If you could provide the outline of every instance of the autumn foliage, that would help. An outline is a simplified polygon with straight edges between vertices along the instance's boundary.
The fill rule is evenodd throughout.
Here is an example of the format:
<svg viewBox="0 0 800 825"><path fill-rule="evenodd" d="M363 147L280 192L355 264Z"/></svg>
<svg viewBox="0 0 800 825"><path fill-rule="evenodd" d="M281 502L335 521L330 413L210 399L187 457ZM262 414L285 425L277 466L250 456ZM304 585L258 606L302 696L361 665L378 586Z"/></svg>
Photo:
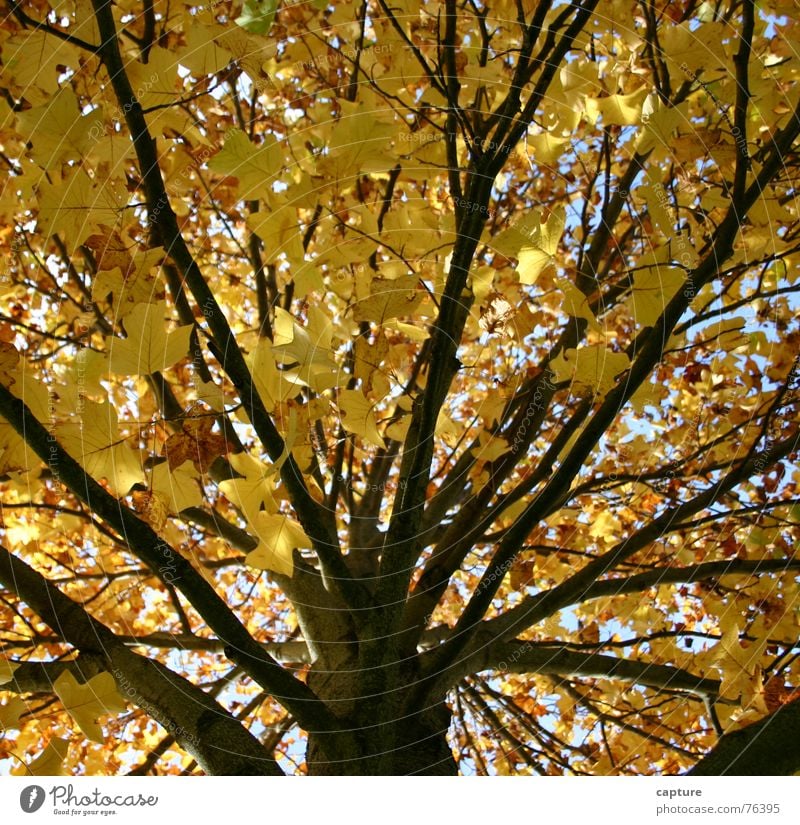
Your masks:
<svg viewBox="0 0 800 825"><path fill-rule="evenodd" d="M0 772L19 774L566 774L791 773L800 770L799 706L800 351L800 54L796 4L788 1L316 0L184 0L6 0L0 30L0 723Z"/></svg>

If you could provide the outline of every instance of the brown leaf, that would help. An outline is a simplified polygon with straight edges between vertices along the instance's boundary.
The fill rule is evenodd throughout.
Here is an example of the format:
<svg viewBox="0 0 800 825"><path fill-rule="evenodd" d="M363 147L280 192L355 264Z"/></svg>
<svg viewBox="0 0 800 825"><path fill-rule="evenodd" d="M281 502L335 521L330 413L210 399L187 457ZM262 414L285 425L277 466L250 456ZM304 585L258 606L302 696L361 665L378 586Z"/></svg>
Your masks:
<svg viewBox="0 0 800 825"><path fill-rule="evenodd" d="M98 271L109 270L118 268L125 274L132 265L132 257L117 231L104 225L100 225L101 233L91 235L86 239L85 244L94 254Z"/></svg>
<svg viewBox="0 0 800 825"><path fill-rule="evenodd" d="M187 461L191 461L198 472L205 473L216 458L228 453L232 446L223 435L212 432L216 418L208 414L201 417L190 417L185 419L180 432L172 434L163 445L162 454L166 456L171 470L175 469Z"/></svg>

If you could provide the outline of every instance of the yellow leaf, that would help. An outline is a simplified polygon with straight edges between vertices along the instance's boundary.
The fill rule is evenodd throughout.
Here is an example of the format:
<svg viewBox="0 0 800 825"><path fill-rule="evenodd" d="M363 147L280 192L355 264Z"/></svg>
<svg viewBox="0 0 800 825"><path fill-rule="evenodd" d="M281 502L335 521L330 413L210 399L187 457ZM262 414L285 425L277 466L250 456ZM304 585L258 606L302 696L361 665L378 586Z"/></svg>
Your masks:
<svg viewBox="0 0 800 825"><path fill-rule="evenodd" d="M366 173L383 172L392 167L396 161L389 150L389 142L396 134L396 127L386 122L381 121L379 113L364 103L352 103L340 101L341 115L335 126L328 150L328 154L319 161L317 173L334 180Z"/></svg>
<svg viewBox="0 0 800 825"><path fill-rule="evenodd" d="M686 123L686 114L683 107L669 107L661 102L656 95L652 94L645 101L642 112L642 126L637 138L636 147L637 153L644 154L658 147L669 149L672 136L676 128L682 123Z"/></svg>
<svg viewBox="0 0 800 825"><path fill-rule="evenodd" d="M741 646L739 640L739 630L738 625L734 623L725 631L717 644L713 649L713 660L731 663L736 665L739 668L748 672L752 672L752 661L751 663L752 649L749 655Z"/></svg>
<svg viewBox="0 0 800 825"><path fill-rule="evenodd" d="M86 348L78 351L65 373L65 385L60 390L72 391L77 405L81 399L91 395L104 396L106 391L99 382L108 376L108 364L106 355L93 349Z"/></svg>
<svg viewBox="0 0 800 825"><path fill-rule="evenodd" d="M254 35L237 26L227 26L216 38L218 44L231 53L243 70L250 76L256 88L260 89L267 85L273 85L264 69L265 62L274 57L277 51L277 42L275 38L270 38Z"/></svg>
<svg viewBox="0 0 800 825"><path fill-rule="evenodd" d="M187 45L179 54L180 63L191 71L194 77L198 78L218 72L226 68L231 60L231 53L220 46L216 39L224 33L224 28L220 26L212 28L205 25L199 25L189 17L187 29Z"/></svg>
<svg viewBox="0 0 800 825"><path fill-rule="evenodd" d="M463 429L453 421L447 413L446 409L442 408L439 413L434 434L450 447L454 447L460 440L463 435Z"/></svg>
<svg viewBox="0 0 800 825"><path fill-rule="evenodd" d="M18 129L32 145L32 157L43 169L50 169L64 162L81 160L91 146L102 134L102 115L97 109L85 116L81 116L77 98L70 87L65 87L60 91L44 106L32 108L17 115Z"/></svg>
<svg viewBox="0 0 800 825"><path fill-rule="evenodd" d="M11 662L4 658L0 658L0 685L6 684L12 681L14 673L19 666L19 664Z"/></svg>
<svg viewBox="0 0 800 825"><path fill-rule="evenodd" d="M540 212L534 212L516 223L509 229L501 233L492 243L493 248L506 257L516 257L518 261L517 269L521 284L533 285L543 270L552 263L566 223L566 210L561 204L551 212L543 224Z"/></svg>
<svg viewBox="0 0 800 825"><path fill-rule="evenodd" d="M94 301L108 304L113 307L114 317L118 320L122 320L139 305L155 302L164 299L164 288L158 272L155 268L161 263L164 257L164 251L159 247L144 251L137 251L132 255L130 264L125 271L118 267L98 272L92 284L92 297Z"/></svg>
<svg viewBox="0 0 800 825"><path fill-rule="evenodd" d="M82 241L102 226L114 226L121 214L127 199L127 193L114 181L93 181L83 168L77 168L69 178L59 180L55 175L52 183L46 181L40 186L38 196L39 209L38 216L38 228L41 233L47 235L59 234L71 253Z"/></svg>
<svg viewBox="0 0 800 825"><path fill-rule="evenodd" d="M387 426L386 431L386 436L391 439L396 441L403 442L407 435L411 422L411 415L405 415Z"/></svg>
<svg viewBox="0 0 800 825"><path fill-rule="evenodd" d="M267 338L261 338L251 352L247 356L246 360L253 376L256 388L267 410L271 412L276 406L298 392L295 384L287 379L287 372L277 368L275 356L273 352L273 345Z"/></svg>
<svg viewBox="0 0 800 825"><path fill-rule="evenodd" d="M41 422L47 422L51 415L51 398L47 388L30 369L30 365L21 359L16 369L12 369L6 375L3 382L9 389L12 394L26 403L35 417ZM39 459L23 439L4 418L0 417L0 469L4 472L11 470L27 473L36 471L39 466Z"/></svg>
<svg viewBox="0 0 800 825"><path fill-rule="evenodd" d="M468 284L472 290L476 303L481 304L483 303L491 291L494 279L497 273L493 267L485 266L480 266L472 270L469 275Z"/></svg>
<svg viewBox="0 0 800 825"><path fill-rule="evenodd" d="M603 343L574 349L568 349L553 360L552 365L558 382L571 380L578 394L591 393L602 397L614 387L617 377L628 369L630 362L626 354L611 352Z"/></svg>
<svg viewBox="0 0 800 825"><path fill-rule="evenodd" d="M281 308L276 308L273 325L274 333L273 351L276 361L292 368L292 372L305 384L319 393L336 385L338 378L338 368L330 352L331 336L331 327L323 313L316 311L309 311L309 325L305 329L295 322L293 316Z"/></svg>
<svg viewBox="0 0 800 825"><path fill-rule="evenodd" d="M251 524L260 541L258 547L247 555L246 562L250 566L264 570L270 570L289 576L293 575L293 553L294 549L311 548L313 544L298 522L285 515L260 512Z"/></svg>
<svg viewBox="0 0 800 825"><path fill-rule="evenodd" d="M169 463L165 462L154 467L151 474L150 487L151 491L164 501L172 513L178 513L188 508L200 506L203 502L203 495L200 484L199 473L194 467L191 461L186 461L178 467L170 470Z"/></svg>
<svg viewBox="0 0 800 825"><path fill-rule="evenodd" d="M363 386L368 390L372 387L373 383L380 375L377 371L388 354L390 349L389 344L384 334L379 330L371 342L365 336L360 336L356 339L354 357L354 376L361 381Z"/></svg>
<svg viewBox="0 0 800 825"><path fill-rule="evenodd" d="M696 27L693 21L674 25L665 26L659 34L661 51L667 60L671 74L681 79L696 79L696 72L701 71L704 81L717 80L720 70L727 70L728 60L725 49L725 41L729 39L729 30L726 23L712 21Z"/></svg>
<svg viewBox="0 0 800 825"><path fill-rule="evenodd" d="M583 319L587 321L591 329L599 330L600 328L596 319L589 305L588 297L581 292L574 284L565 278L560 278L556 280L558 288L563 292L565 297L562 308L570 317Z"/></svg>
<svg viewBox="0 0 800 825"><path fill-rule="evenodd" d="M18 775L47 776L64 776L68 774L63 763L67 756L69 748L69 740L57 738L53 738L41 754L23 769L14 769L13 774Z"/></svg>
<svg viewBox="0 0 800 825"><path fill-rule="evenodd" d="M662 184L660 171L656 168L651 166L647 171L645 182L637 189L643 194L651 221L661 234L667 237L671 236L673 229L673 218L671 214L672 207L666 190Z"/></svg>
<svg viewBox="0 0 800 825"><path fill-rule="evenodd" d="M428 339L430 333L425 329L421 328L412 324L402 322L396 319L390 319L384 326L389 329L394 329L400 332L413 342L421 343Z"/></svg>
<svg viewBox="0 0 800 825"><path fill-rule="evenodd" d="M273 135L267 133L261 145L254 145L245 133L238 129L232 129L226 133L223 147L207 164L212 171L237 178L239 182L239 194L242 199L251 200L269 196L272 191L272 184L281 170L283 159L281 148ZM274 220L274 215L267 213L265 218ZM261 217L257 214L254 219Z"/></svg>
<svg viewBox="0 0 800 825"><path fill-rule="evenodd" d="M146 375L166 369L188 354L191 325L182 326L171 332L165 330L165 318L168 314L165 301L154 304L141 304L134 308L124 323L128 337L124 339L113 337L107 338L110 371L123 375Z"/></svg>
<svg viewBox="0 0 800 825"><path fill-rule="evenodd" d="M507 440L498 436L493 436L489 433L484 431L481 435L479 441L479 446L473 449L473 454L480 462L492 462L509 451L510 447Z"/></svg>
<svg viewBox="0 0 800 825"><path fill-rule="evenodd" d="M198 379L194 385L197 401L207 404L210 408L219 413L223 411L226 403L226 397L223 388L212 381L208 382L204 381Z"/></svg>
<svg viewBox="0 0 800 825"><path fill-rule="evenodd" d="M366 321L381 325L390 319L412 315L423 299L423 294L417 290L418 280L416 276L408 275L393 280L380 278L373 279L370 284L370 295L356 303L353 308L353 317L358 322Z"/></svg>
<svg viewBox="0 0 800 825"><path fill-rule="evenodd" d="M359 390L340 390L337 400L340 412L342 425L347 431L360 436L371 443L385 449L385 443L378 430L373 406L365 396Z"/></svg>
<svg viewBox="0 0 800 825"><path fill-rule="evenodd" d="M134 509L140 519L146 522L156 533L160 533L166 527L169 515L169 508L164 495L157 494L149 490L134 490L131 494Z"/></svg>
<svg viewBox="0 0 800 825"><path fill-rule="evenodd" d="M537 135L528 135L527 142L530 156L534 163L538 165L548 165L553 163L563 156L570 142L570 137L559 137L550 132L543 132Z"/></svg>
<svg viewBox="0 0 800 825"><path fill-rule="evenodd" d="M702 328L702 336L704 340L713 340L714 346L721 350L730 351L749 342L744 331L747 323L743 316L735 316Z"/></svg>
<svg viewBox="0 0 800 825"><path fill-rule="evenodd" d="M652 326L662 314L670 301L683 286L686 279L684 272L680 268L667 265L653 265L638 269L633 276L633 284L630 297L627 303L631 314L640 326Z"/></svg>
<svg viewBox="0 0 800 825"><path fill-rule="evenodd" d="M635 125L640 122L643 103L648 90L644 87L634 92L626 95L620 94L615 94L600 98L586 98L586 115L593 123L601 118L604 126L612 125L625 126Z"/></svg>
<svg viewBox="0 0 800 825"><path fill-rule="evenodd" d="M133 89L142 107L146 112L145 116L151 133L156 136L161 134L168 128L182 135L192 130L192 119L182 107L174 105L177 91L182 84L178 74L179 58L173 50L159 46L155 46L149 50L147 64L132 59L127 61L125 69Z"/></svg>
<svg viewBox="0 0 800 825"><path fill-rule="evenodd" d="M668 391L661 382L652 383L648 381L640 385L636 392L631 396L630 401L635 410L641 414L645 406L650 405L658 408L662 399L664 398Z"/></svg>
<svg viewBox="0 0 800 825"><path fill-rule="evenodd" d="M606 544L612 544L616 542L618 538L620 530L620 520L607 510L603 510L592 515L592 522L589 531L589 535L596 538L601 538Z"/></svg>
<svg viewBox="0 0 800 825"><path fill-rule="evenodd" d="M243 477L225 480L219 484L219 488L227 498L239 508L249 523L254 524L262 507L266 506L268 512L274 513L278 510L273 496L276 475L274 465L267 465L246 452L228 457L233 469Z"/></svg>
<svg viewBox="0 0 800 825"><path fill-rule="evenodd" d="M20 93L15 96L25 98L35 104L45 103L52 99L49 95L55 94L59 88L58 78L64 72L58 66L67 66L77 70L81 52L73 45L54 37L43 30L34 30L13 35L2 42L4 85L13 85L8 82L11 77Z"/></svg>
<svg viewBox="0 0 800 825"><path fill-rule="evenodd" d="M301 227L296 208L276 196L271 199L272 208L270 212L263 211L249 215L246 222L248 227L263 240L264 250L264 261L268 264L276 263L281 254L298 266L302 265L304 254Z"/></svg>
<svg viewBox="0 0 800 825"><path fill-rule="evenodd" d="M127 494L133 485L145 479L138 455L120 438L116 411L110 404L82 400L82 408L78 410L74 420L58 425L56 431L58 440L67 452L80 463L95 480L107 479L113 492L119 495Z"/></svg>
<svg viewBox="0 0 800 825"><path fill-rule="evenodd" d="M709 652L721 674L720 695L724 698L741 701L743 706L747 706L757 694L761 693L761 671L758 663L766 643L762 640L743 648L739 640L739 627L734 622L723 634L717 645Z"/></svg>
<svg viewBox="0 0 800 825"><path fill-rule="evenodd" d="M20 359L20 354L12 343L0 342L0 379L6 386L13 382L13 373L19 365Z"/></svg>
<svg viewBox="0 0 800 825"><path fill-rule="evenodd" d="M101 727L97 720L103 716L124 711L127 706L126 701L118 694L113 676L107 672L100 673L84 684L79 684L71 671L64 671L54 682L54 690L64 707L88 739L100 743L104 741Z"/></svg>
<svg viewBox="0 0 800 825"><path fill-rule="evenodd" d="M518 256L518 270L520 282L527 285L534 284L543 270L552 263L561 237L563 233L566 220L566 209L562 206L558 206L549 216L544 224L540 223L535 226L528 243L523 246Z"/></svg>
<svg viewBox="0 0 800 825"><path fill-rule="evenodd" d="M10 728L16 728L21 716L28 711L28 704L18 697L14 696L9 702L0 706L0 738Z"/></svg>

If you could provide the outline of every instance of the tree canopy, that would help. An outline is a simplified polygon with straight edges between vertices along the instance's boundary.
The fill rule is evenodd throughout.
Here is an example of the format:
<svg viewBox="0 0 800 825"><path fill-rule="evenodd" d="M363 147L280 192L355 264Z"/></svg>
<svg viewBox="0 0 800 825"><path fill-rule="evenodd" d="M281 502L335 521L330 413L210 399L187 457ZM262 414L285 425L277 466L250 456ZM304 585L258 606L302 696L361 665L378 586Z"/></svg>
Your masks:
<svg viewBox="0 0 800 825"><path fill-rule="evenodd" d="M210 0L6 0L0 32L0 504L0 770L14 774L568 774L793 773L800 770L800 674L799 257L800 73L796 4L787 0L417 0Z"/></svg>

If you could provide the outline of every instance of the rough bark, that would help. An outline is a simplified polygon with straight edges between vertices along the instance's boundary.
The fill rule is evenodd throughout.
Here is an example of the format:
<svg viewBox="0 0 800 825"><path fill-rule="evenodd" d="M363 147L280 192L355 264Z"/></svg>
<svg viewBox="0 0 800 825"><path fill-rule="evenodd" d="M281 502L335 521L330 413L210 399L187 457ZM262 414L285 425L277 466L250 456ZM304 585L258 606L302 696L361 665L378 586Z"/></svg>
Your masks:
<svg viewBox="0 0 800 825"><path fill-rule="evenodd" d="M413 678L410 670L403 672L403 683L392 690L376 696L370 693L369 679L357 668L357 660L351 660L351 668L328 672L312 670L309 682L331 711L353 735L346 744L338 744L336 751L339 756L335 761L327 759L324 753L326 734L309 734L307 763L310 775L457 775L458 769L446 737L450 722L450 711L444 702L408 712L405 708Z"/></svg>
<svg viewBox="0 0 800 825"><path fill-rule="evenodd" d="M766 776L793 775L800 772L800 700L795 700L764 719L737 731L724 735L713 750L687 773L693 776L731 775L750 776Z"/></svg>

